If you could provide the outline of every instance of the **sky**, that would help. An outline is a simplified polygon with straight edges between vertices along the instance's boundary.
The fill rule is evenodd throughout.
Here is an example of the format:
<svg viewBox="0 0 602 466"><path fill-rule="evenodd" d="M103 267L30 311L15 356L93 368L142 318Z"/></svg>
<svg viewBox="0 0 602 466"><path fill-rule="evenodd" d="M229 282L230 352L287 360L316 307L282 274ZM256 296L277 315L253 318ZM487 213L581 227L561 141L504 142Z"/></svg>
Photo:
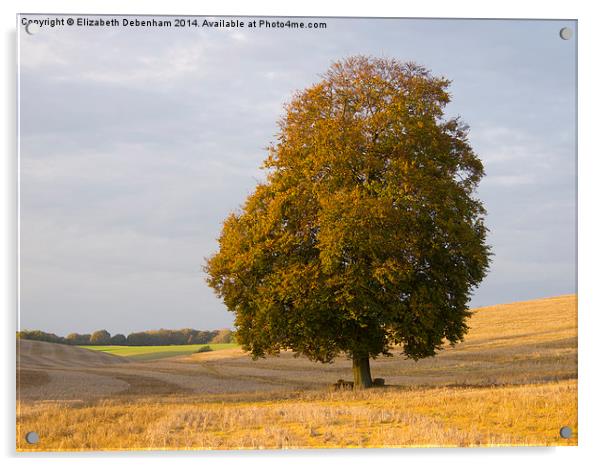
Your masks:
<svg viewBox="0 0 602 466"><path fill-rule="evenodd" d="M277 138L277 121L294 92L316 83L332 62L356 53L416 62L452 81L447 116L460 116L471 128L469 142L484 163L486 174L477 192L487 210L488 241L494 254L489 274L472 296L472 307L576 293L576 38L561 40L559 30L563 27L577 28L573 21L454 20L325 18L327 29L75 27L30 27L31 34L19 28L20 270L19 327L61 334L106 329L113 334L160 328L230 328L234 318L204 281L204 259L216 252L222 221L244 201L264 175L260 167L267 154L265 147Z"/></svg>

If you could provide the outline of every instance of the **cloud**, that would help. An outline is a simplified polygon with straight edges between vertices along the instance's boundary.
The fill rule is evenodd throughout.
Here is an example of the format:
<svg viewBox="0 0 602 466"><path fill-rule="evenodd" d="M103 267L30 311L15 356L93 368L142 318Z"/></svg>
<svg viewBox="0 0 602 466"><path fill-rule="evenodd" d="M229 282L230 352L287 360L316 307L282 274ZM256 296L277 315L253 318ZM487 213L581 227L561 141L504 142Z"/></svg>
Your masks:
<svg viewBox="0 0 602 466"><path fill-rule="evenodd" d="M535 179L533 175L529 174L517 174L513 175L496 175L488 177L485 181L488 185L497 185L506 186L510 187L520 185L527 185L533 183Z"/></svg>
<svg viewBox="0 0 602 466"><path fill-rule="evenodd" d="M249 40L248 36L241 32L235 32L229 35L234 40L240 42L246 42Z"/></svg>
<svg viewBox="0 0 602 466"><path fill-rule="evenodd" d="M90 82L130 88L137 86L158 86L162 89L173 90L176 86L201 78L211 72L211 65L207 59L208 55L215 56L216 49L222 48L223 44L209 40L206 32L196 30L194 35L188 30L182 31L182 36L175 38L167 31L159 29L155 30L116 28L110 28L93 31L57 29L45 29L34 36L23 36L21 42L21 55L26 58L22 63L22 70L37 73L46 73L46 79L80 84ZM94 34L94 38L86 36Z"/></svg>
<svg viewBox="0 0 602 466"><path fill-rule="evenodd" d="M209 72L204 56L203 43L197 43L192 46L183 47L177 46L161 51L156 55L139 56L121 63L111 66L109 64L96 62L94 67L83 72L78 76L62 76L61 78L69 81L76 80L85 80L103 82L124 86L133 85L142 83L155 84L172 87L177 85L179 81L191 78L197 79Z"/></svg>

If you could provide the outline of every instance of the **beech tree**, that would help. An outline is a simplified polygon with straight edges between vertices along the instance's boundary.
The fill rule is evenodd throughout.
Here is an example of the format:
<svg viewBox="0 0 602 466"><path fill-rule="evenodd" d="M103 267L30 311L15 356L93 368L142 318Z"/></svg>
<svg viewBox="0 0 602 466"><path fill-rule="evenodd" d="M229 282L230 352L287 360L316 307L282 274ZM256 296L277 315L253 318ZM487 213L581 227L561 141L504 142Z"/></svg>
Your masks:
<svg viewBox="0 0 602 466"><path fill-rule="evenodd" d="M458 118L445 118L444 107L450 101L449 80L434 76L422 66L390 59L355 56L332 64L319 82L293 96L280 123L277 141L268 147L266 182L260 183L237 212L230 214L223 223L218 252L206 261L207 280L235 316L236 339L255 359L287 349L324 364L343 352L351 359L356 388L371 387L370 359L399 348L408 357L415 360L435 355L447 342L453 345L462 340L467 328L469 297L487 273L490 253L486 243L485 210L475 191L484 173L483 166L468 142L468 127Z"/></svg>

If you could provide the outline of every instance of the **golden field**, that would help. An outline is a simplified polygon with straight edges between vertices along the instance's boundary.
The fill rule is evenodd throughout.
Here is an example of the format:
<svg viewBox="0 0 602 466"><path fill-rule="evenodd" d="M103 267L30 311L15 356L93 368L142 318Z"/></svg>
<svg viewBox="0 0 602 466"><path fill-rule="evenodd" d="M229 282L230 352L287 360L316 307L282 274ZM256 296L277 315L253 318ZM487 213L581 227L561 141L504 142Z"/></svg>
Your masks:
<svg viewBox="0 0 602 466"><path fill-rule="evenodd" d="M238 348L151 361L133 361L84 349L39 342L19 341L18 351L17 451L55 450L303 448L520 445L577 445L577 296L566 296L475 309L465 342L444 350L437 357L414 362L397 355L372 361L372 376L385 378L387 386L361 391L333 391L330 387L338 378L351 379L351 362L342 357L329 365L316 364L284 352L280 357L253 361ZM42 440L34 446L23 440L28 431L36 431ZM566 425L574 430L572 439L561 439L558 429Z"/></svg>

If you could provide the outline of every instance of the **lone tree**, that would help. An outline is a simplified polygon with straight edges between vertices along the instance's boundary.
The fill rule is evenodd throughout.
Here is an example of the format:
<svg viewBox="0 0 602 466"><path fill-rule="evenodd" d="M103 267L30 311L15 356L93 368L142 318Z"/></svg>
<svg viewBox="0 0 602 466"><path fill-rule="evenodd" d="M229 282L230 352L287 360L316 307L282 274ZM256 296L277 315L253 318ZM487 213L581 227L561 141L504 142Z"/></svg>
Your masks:
<svg viewBox="0 0 602 466"><path fill-rule="evenodd" d="M485 171L467 140L468 127L457 118L445 119L443 109L450 100L448 79L436 77L419 65L388 59L355 56L333 64L318 83L294 96L279 124L278 142L268 147L267 178L248 198L240 210L226 218L219 241L219 251L207 260L208 282L234 314L238 342L256 358L288 349L316 361L329 362L342 352L352 359L355 388L372 386L369 360L381 354L390 355L393 346L402 346L404 355L415 360L434 355L447 342L453 345L464 338L470 313L467 306L471 293L486 275L490 253L486 244L485 209L474 192Z"/></svg>

